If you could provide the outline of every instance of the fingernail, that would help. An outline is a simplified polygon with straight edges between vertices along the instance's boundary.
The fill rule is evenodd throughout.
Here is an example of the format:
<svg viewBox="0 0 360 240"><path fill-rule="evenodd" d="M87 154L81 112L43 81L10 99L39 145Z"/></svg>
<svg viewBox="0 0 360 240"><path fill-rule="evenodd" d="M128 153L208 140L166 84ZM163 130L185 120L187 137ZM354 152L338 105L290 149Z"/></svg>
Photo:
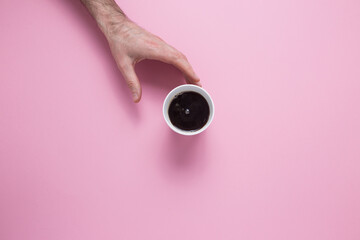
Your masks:
<svg viewBox="0 0 360 240"><path fill-rule="evenodd" d="M137 92L132 92L132 97L134 102L138 102L139 94L138 96Z"/></svg>
<svg viewBox="0 0 360 240"><path fill-rule="evenodd" d="M202 85L200 81L201 80L194 82L192 83L196 85L197 85L201 87Z"/></svg>

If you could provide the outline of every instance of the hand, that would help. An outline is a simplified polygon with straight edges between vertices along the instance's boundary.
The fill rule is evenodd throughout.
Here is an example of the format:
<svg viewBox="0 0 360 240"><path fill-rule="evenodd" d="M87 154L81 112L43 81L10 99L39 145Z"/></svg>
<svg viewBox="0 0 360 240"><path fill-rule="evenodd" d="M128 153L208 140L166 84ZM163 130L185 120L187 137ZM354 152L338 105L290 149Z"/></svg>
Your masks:
<svg viewBox="0 0 360 240"><path fill-rule="evenodd" d="M83 4L88 8L90 12L96 20L100 28L108 40L112 54L116 62L118 67L125 79L131 91L134 102L139 102L141 98L141 86L134 68L137 63L145 59L150 59L157 60L174 65L182 72L187 82L201 86L200 81L185 56L173 47L164 42L163 40L147 31L136 24L129 19L116 4L113 0L82 0Z"/></svg>
<svg viewBox="0 0 360 240"><path fill-rule="evenodd" d="M141 97L141 86L134 69L135 64L145 59L150 59L157 60L174 65L176 67L182 72L187 82L201 86L200 80L195 73L184 54L183 54L168 44L158 37L150 33L133 22L127 19L113 25L109 28L106 34L112 54L116 62L118 67L125 79L129 88L130 88L134 102L139 102Z"/></svg>

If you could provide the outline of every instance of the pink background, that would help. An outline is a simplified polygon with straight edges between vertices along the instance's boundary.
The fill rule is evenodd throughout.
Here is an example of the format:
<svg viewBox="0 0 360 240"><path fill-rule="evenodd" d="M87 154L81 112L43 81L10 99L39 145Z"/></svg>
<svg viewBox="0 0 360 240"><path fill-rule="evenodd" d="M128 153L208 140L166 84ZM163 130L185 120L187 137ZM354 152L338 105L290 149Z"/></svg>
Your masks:
<svg viewBox="0 0 360 240"><path fill-rule="evenodd" d="M22 1L0 0L0 240L100 239L143 240L241 240L305 240L360 240L360 0L296 0L248 1L230 0L214 1L122 0L117 1L132 19L185 53L215 101L216 111L215 119L207 131L195 137L183 137L171 132L162 117L162 101L170 90L184 81L176 68L165 64L147 61L139 64L136 69L143 85L143 99L138 105L132 103L130 94L111 56L106 41L87 12L77 0L44 0Z"/></svg>

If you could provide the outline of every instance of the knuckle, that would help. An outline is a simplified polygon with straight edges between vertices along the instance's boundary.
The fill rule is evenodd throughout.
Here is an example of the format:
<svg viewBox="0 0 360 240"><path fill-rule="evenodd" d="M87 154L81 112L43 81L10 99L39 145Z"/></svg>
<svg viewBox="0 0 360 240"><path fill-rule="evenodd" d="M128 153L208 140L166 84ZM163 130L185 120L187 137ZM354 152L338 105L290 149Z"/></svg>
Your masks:
<svg viewBox="0 0 360 240"><path fill-rule="evenodd" d="M174 60L172 61L177 61L186 59L185 55L180 52L176 51L172 53L171 58Z"/></svg>
<svg viewBox="0 0 360 240"><path fill-rule="evenodd" d="M121 55L123 56L119 56L116 58L115 59L119 69L122 71L130 70L129 69L131 66L132 68L132 62L130 58L126 55Z"/></svg>
<svg viewBox="0 0 360 240"><path fill-rule="evenodd" d="M180 53L180 58L184 60L187 60L186 54L185 56L183 53Z"/></svg>
<svg viewBox="0 0 360 240"><path fill-rule="evenodd" d="M128 80L129 81L125 81L127 82L127 86L131 89L135 89L137 86L135 82L134 81Z"/></svg>
<svg viewBox="0 0 360 240"><path fill-rule="evenodd" d="M124 61L119 61L118 65L121 70L127 70L129 68L129 64Z"/></svg>

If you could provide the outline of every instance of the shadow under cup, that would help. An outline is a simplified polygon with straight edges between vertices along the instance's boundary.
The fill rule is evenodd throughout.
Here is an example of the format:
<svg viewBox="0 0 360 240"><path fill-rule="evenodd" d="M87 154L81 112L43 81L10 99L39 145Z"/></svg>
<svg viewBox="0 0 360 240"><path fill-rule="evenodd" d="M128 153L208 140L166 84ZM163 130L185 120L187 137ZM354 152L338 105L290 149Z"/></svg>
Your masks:
<svg viewBox="0 0 360 240"><path fill-rule="evenodd" d="M214 116L214 104L209 94L202 88L198 86L190 84L186 84L174 88L167 96L164 101L163 110L164 119L170 128L177 133L183 135L195 135L204 131L210 124Z"/></svg>

